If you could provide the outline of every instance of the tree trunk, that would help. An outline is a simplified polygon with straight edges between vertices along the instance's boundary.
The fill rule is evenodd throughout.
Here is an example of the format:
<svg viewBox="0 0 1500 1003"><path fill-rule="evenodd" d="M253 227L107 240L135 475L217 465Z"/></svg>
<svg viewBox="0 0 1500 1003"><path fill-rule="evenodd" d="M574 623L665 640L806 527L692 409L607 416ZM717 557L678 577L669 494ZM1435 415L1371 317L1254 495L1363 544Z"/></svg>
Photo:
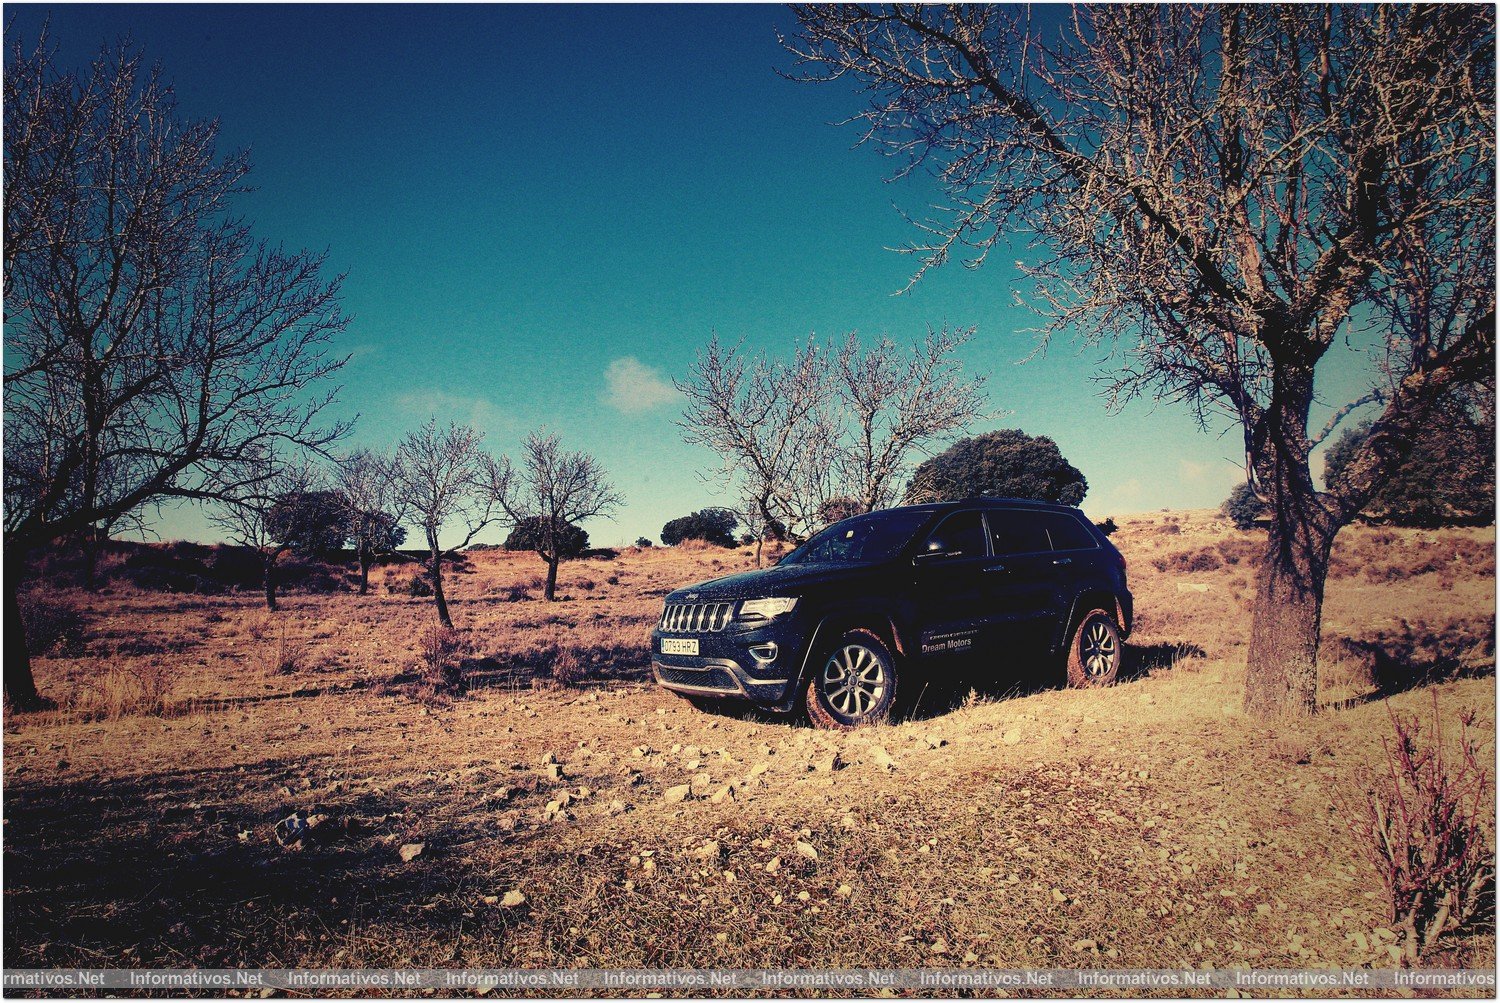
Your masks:
<svg viewBox="0 0 1500 1003"><path fill-rule="evenodd" d="M557 556L547 557L548 570L545 588L545 600L549 602L555 601L556 588L559 560Z"/></svg>
<svg viewBox="0 0 1500 1003"><path fill-rule="evenodd" d="M1303 716L1315 713L1318 683L1317 662L1321 624L1321 614L1332 536L1304 527L1290 536L1272 523L1266 554L1257 576L1248 659L1245 696L1245 711L1258 717Z"/></svg>
<svg viewBox="0 0 1500 1003"><path fill-rule="evenodd" d="M364 596L368 594L368 579L371 562L371 556L362 546L358 552L359 572L359 583L358 594Z"/></svg>
<svg viewBox="0 0 1500 1003"><path fill-rule="evenodd" d="M1247 662L1245 710L1256 717L1307 716L1316 712L1318 679L1317 662L1325 584L1332 542L1342 521L1313 483L1309 459L1311 444L1307 434L1307 416L1312 399L1313 363L1304 359L1280 360L1273 370L1273 396L1261 422L1252 431L1256 473L1260 489L1271 511L1266 553L1258 573Z"/></svg>
<svg viewBox="0 0 1500 1003"><path fill-rule="evenodd" d="M444 627L452 628L453 626L443 588L441 567L442 563L440 551L433 549L430 565L430 571L439 620Z"/></svg>
<svg viewBox="0 0 1500 1003"><path fill-rule="evenodd" d="M102 530L96 526L91 526L85 531L84 540L84 586L87 591L94 592L99 589L98 574L98 564L100 555Z"/></svg>
<svg viewBox="0 0 1500 1003"><path fill-rule="evenodd" d="M25 565L25 556L13 552L13 548L7 547L4 557L4 620L6 625L3 647L3 688L5 701L13 711L25 711L42 709L48 704L37 692L31 666L29 646L24 623L20 615L18 592Z"/></svg>
<svg viewBox="0 0 1500 1003"><path fill-rule="evenodd" d="M273 612L277 610L275 572L276 555L270 555L265 558L263 579L264 595L268 609Z"/></svg>

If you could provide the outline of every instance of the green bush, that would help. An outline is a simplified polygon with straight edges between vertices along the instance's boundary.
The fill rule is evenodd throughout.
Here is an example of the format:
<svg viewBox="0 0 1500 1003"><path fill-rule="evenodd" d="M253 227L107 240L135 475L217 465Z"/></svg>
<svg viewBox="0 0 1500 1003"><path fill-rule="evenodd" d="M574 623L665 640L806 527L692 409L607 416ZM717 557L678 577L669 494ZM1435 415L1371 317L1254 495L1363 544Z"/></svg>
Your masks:
<svg viewBox="0 0 1500 1003"><path fill-rule="evenodd" d="M960 440L944 452L919 464L905 493L907 503L948 501L981 496L1021 498L1077 506L1083 501L1088 485L1082 473L1065 459L1054 441L1044 436L1032 436L1015 429L994 431Z"/></svg>
<svg viewBox="0 0 1500 1003"><path fill-rule="evenodd" d="M548 524L546 517L530 517L519 522L506 539L504 545L507 551L527 551L545 555L550 552L547 536ZM556 528L554 535L557 546L557 555L562 558L577 557L589 548L589 538L587 532L572 524L562 524Z"/></svg>
<svg viewBox="0 0 1500 1003"><path fill-rule="evenodd" d="M735 546L733 531L739 523L738 516L730 510L722 508L707 508L665 523L660 535L663 545L673 546L685 540L696 539L727 548Z"/></svg>
<svg viewBox="0 0 1500 1003"><path fill-rule="evenodd" d="M1221 511L1238 529L1245 530L1256 528L1258 522L1269 514L1266 506L1247 481L1236 485L1221 507Z"/></svg>

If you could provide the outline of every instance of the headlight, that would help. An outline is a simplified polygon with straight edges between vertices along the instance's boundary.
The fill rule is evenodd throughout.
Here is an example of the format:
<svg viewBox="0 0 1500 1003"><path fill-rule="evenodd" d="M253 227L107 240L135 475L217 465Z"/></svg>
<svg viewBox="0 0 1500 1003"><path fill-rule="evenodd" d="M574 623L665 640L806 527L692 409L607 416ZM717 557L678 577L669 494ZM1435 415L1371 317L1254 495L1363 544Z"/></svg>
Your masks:
<svg viewBox="0 0 1500 1003"><path fill-rule="evenodd" d="M796 597L778 597L749 600L741 604L740 612L741 616L759 616L771 619L790 612L798 601Z"/></svg>

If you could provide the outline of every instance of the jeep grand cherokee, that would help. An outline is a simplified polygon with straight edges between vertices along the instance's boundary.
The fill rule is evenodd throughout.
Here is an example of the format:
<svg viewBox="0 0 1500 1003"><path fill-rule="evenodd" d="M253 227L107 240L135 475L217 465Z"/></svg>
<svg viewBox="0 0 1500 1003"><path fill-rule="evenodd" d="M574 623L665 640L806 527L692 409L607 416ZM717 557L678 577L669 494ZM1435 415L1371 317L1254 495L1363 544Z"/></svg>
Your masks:
<svg viewBox="0 0 1500 1003"><path fill-rule="evenodd" d="M983 498L884 510L843 520L815 534L772 567L714 579L671 592L652 638L653 671L660 685L692 699L742 699L785 714L802 704L813 722L826 727L853 727L889 716L899 686L909 686L940 661L971 652L1005 653L1036 645L1064 662L1070 686L1104 686L1115 680L1133 614L1124 558L1078 509L1021 500Z"/></svg>

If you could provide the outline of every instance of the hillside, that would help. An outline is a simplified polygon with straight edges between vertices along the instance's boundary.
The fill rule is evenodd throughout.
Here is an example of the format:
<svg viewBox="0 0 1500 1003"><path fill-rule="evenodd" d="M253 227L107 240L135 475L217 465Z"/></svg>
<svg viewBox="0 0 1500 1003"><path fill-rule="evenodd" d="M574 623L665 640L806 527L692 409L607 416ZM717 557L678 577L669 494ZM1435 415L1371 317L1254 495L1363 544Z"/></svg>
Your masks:
<svg viewBox="0 0 1500 1003"><path fill-rule="evenodd" d="M749 551L654 549L563 565L559 604L539 602L540 560L492 551L475 554L450 584L463 692L443 693L422 666L431 601L407 595L405 565L377 570L372 595L287 593L282 613L268 616L253 592L183 596L116 585L107 596L37 590L27 600L64 628L36 665L38 683L61 709L5 721L5 945L8 967L206 966L881 967L1317 967L1392 964L1374 872L1347 826L1364 771L1379 764L1393 711L1453 722L1465 711L1494 755L1494 531L1348 529L1338 542L1325 617L1324 713L1274 730L1239 713L1256 541L1208 513L1190 511L1119 520L1139 616L1123 684L1102 691L1014 690L1012 665L957 688L924 693L908 720L851 734L820 733L794 722L702 712L648 683L647 633L671 587L750 565ZM1436 967L1494 967L1493 928L1450 939L1426 962ZM275 827L294 813L327 816L291 849L279 843Z"/></svg>

